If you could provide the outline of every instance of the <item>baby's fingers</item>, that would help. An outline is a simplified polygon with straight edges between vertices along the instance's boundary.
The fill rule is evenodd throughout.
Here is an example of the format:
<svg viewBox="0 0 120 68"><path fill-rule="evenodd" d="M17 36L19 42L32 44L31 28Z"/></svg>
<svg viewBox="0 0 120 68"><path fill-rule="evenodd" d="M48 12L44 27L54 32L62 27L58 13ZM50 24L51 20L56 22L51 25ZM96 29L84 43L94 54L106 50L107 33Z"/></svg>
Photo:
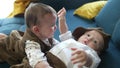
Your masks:
<svg viewBox="0 0 120 68"><path fill-rule="evenodd" d="M86 61L85 61L83 62L82 62L78 64L78 68L82 68L86 63Z"/></svg>
<svg viewBox="0 0 120 68"><path fill-rule="evenodd" d="M59 10L57 14L59 15L62 11L66 11L65 10L64 6L63 8Z"/></svg>

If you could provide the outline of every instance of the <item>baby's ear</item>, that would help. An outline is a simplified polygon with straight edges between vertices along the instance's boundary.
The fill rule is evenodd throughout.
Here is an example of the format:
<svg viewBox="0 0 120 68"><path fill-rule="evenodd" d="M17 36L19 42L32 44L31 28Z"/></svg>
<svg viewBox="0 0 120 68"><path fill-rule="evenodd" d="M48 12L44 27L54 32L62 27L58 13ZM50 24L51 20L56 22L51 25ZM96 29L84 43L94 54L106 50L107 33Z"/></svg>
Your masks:
<svg viewBox="0 0 120 68"><path fill-rule="evenodd" d="M39 32L39 30L37 26L33 26L32 28L32 32L37 33Z"/></svg>

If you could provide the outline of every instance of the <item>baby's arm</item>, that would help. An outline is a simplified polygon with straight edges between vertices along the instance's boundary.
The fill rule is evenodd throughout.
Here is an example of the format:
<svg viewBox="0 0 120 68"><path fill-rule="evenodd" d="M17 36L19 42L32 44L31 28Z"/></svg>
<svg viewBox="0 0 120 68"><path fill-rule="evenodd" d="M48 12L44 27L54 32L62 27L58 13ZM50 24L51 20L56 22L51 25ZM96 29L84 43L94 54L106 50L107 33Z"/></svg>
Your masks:
<svg viewBox="0 0 120 68"><path fill-rule="evenodd" d="M66 12L65 8L62 8L58 13L59 24L59 28L60 34L66 33L68 31L68 27L66 23L66 17L65 19Z"/></svg>
<svg viewBox="0 0 120 68"><path fill-rule="evenodd" d="M87 67L90 67L91 64L92 64L92 61L91 59L84 50L78 49L77 48L71 48L73 52L72 54L71 60L73 64L76 64L77 63L78 64L78 67L87 66ZM89 61L88 61L89 60ZM89 63L88 63L89 62Z"/></svg>
<svg viewBox="0 0 120 68"><path fill-rule="evenodd" d="M66 17L65 19L66 12L65 8L62 8L58 13L59 25L59 29L60 33L59 37L61 41L64 41L68 39L72 38L72 34L71 31L68 31L68 27L66 23Z"/></svg>
<svg viewBox="0 0 120 68"><path fill-rule="evenodd" d="M87 66L85 67L93 68L97 68L97 67L101 60L100 59L97 54L90 51L86 51L75 48L72 48L73 51L71 59L72 63L75 64L77 63L78 65L78 67ZM90 54L90 52L91 52L91 53Z"/></svg>
<svg viewBox="0 0 120 68"><path fill-rule="evenodd" d="M25 50L27 57L29 61L29 65L30 64L32 68L51 68L48 63L46 57L45 57L43 52L41 52L41 50L40 46L37 42L31 41L27 40L29 41L26 41L26 45Z"/></svg>

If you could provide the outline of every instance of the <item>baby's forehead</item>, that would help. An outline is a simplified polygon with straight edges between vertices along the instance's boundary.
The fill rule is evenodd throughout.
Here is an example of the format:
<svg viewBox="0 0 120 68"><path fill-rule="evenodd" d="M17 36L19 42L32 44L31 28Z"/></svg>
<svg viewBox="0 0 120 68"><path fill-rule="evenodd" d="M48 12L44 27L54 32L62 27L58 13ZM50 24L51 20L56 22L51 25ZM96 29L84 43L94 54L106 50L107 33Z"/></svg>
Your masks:
<svg viewBox="0 0 120 68"><path fill-rule="evenodd" d="M101 33L97 30L88 30L90 31L86 31L85 33L89 33L100 34L101 36Z"/></svg>
<svg viewBox="0 0 120 68"><path fill-rule="evenodd" d="M86 32L84 33L86 34L90 34L97 38L98 39L102 41L104 41L103 35L98 31L100 30L91 30Z"/></svg>

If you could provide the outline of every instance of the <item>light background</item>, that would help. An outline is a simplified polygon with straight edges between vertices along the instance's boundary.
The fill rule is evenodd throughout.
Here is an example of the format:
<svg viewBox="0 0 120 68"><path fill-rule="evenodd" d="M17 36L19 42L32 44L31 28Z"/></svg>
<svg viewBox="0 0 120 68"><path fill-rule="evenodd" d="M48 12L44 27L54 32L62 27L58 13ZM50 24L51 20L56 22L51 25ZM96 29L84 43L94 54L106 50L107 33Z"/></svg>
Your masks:
<svg viewBox="0 0 120 68"><path fill-rule="evenodd" d="M0 5L0 18L4 18L8 16L13 10L14 2L16 0L1 0Z"/></svg>

